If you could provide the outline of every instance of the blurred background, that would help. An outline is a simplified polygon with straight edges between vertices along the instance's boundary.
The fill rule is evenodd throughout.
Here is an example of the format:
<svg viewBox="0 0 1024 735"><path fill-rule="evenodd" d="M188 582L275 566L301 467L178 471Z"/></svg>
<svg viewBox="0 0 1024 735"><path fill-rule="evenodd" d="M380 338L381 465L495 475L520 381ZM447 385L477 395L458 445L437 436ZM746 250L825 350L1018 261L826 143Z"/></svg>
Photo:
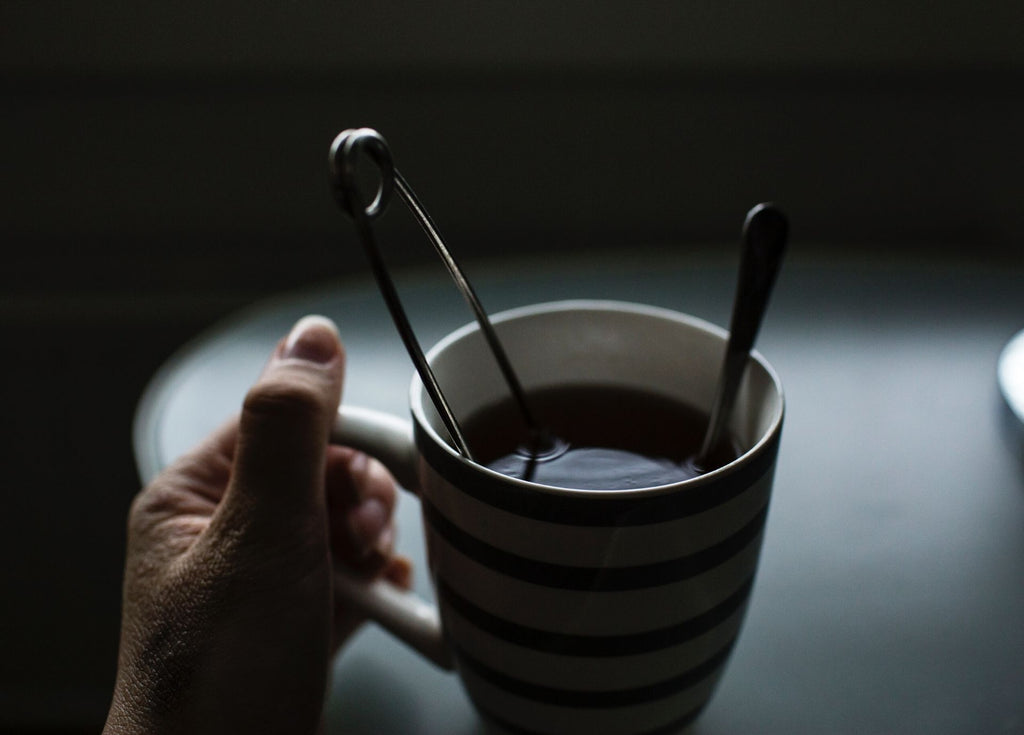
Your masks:
<svg viewBox="0 0 1024 735"><path fill-rule="evenodd" d="M279 292L367 272L364 258L329 193L326 158L333 135L350 126L373 125L388 138L399 166L422 197L460 259L644 248L733 252L744 213L756 201L777 200L792 216L794 257L827 258L852 252L887 258L950 258L1020 265L1024 158L1024 5L1018 0L943 1L611 2L256 3L179 1L174 3L6 2L0 5L0 237L7 257L0 271L4 364L4 510L0 515L0 732L97 732L103 721L114 676L125 513L138 484L129 440L135 404L154 370L187 339L238 308ZM404 213L380 222L389 262L398 268L432 260L434 254Z"/></svg>

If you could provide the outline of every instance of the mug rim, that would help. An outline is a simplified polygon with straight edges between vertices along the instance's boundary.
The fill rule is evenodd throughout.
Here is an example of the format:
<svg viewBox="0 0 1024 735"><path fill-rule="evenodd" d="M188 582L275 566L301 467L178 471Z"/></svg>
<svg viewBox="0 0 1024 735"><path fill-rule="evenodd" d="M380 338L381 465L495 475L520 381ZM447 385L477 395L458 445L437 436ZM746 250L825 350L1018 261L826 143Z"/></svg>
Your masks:
<svg viewBox="0 0 1024 735"><path fill-rule="evenodd" d="M637 488L593 489L561 487L510 477L468 459L439 434L424 413L424 405L429 399L420 376L414 372L409 389L409 406L418 436L426 436L443 455L462 466L463 471L474 472L519 490L576 498L592 497L607 500L614 498L636 498L700 487L717 481L743 467L777 443L785 412L785 395L781 381L775 369L759 351L754 348L749 355L766 373L779 400L778 409L767 429L750 448L730 462L706 473L672 483ZM606 299L572 299L536 303L500 311L489 318L495 324L530 316L568 311L629 313L666 319L709 333L725 342L728 331L699 317L671 309L639 303ZM436 357L451 345L470 334L481 331L474 320L443 336L426 354L426 360L432 365Z"/></svg>

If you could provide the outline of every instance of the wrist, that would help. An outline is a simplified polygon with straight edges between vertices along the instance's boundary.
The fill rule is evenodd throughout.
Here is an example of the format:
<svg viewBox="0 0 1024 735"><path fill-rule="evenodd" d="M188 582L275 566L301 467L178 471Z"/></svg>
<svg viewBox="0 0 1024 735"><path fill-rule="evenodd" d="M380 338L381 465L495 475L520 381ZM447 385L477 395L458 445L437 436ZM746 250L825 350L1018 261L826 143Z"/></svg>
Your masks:
<svg viewBox="0 0 1024 735"><path fill-rule="evenodd" d="M103 730L101 735L161 735L164 731L154 720L152 703L146 701L145 691L153 689L142 681L143 677L130 675L122 668L118 673L111 704Z"/></svg>
<svg viewBox="0 0 1024 735"><path fill-rule="evenodd" d="M131 707L120 705L115 701L110 710L101 735L157 735L158 731L146 724L145 719L139 712L134 711Z"/></svg>

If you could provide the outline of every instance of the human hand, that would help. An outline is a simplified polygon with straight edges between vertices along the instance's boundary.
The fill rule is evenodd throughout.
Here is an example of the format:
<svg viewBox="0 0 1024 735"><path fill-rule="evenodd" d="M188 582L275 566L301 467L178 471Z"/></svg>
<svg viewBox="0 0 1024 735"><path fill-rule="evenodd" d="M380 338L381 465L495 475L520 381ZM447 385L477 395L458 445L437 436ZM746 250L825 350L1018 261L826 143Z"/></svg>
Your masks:
<svg viewBox="0 0 1024 735"><path fill-rule="evenodd" d="M278 345L260 378L248 393L241 414L161 473L135 498L129 516L121 643L114 698L104 733L111 735L183 733L315 733L320 721L332 655L362 620L344 600L333 597L332 570L341 565L365 576L383 575L400 586L409 587L410 562L392 554L392 514L396 498L393 480L378 462L350 449L329 445L327 440L341 397L345 356L334 325L322 317L306 317Z"/></svg>

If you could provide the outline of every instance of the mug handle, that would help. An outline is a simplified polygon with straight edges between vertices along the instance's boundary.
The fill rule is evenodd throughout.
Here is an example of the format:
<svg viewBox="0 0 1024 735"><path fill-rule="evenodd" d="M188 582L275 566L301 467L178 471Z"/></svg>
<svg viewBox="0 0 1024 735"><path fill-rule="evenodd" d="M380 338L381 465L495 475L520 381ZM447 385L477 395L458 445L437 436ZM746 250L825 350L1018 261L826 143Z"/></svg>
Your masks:
<svg viewBox="0 0 1024 735"><path fill-rule="evenodd" d="M445 641L437 608L414 593L400 589L384 580L366 581L342 569L334 571L335 588L365 615L441 668L450 670L454 668L450 651ZM417 471L418 455L412 436L412 428L409 422L387 413L361 407L341 406L330 434L330 441L363 451L381 461L393 475L401 487L416 495L420 485Z"/></svg>

